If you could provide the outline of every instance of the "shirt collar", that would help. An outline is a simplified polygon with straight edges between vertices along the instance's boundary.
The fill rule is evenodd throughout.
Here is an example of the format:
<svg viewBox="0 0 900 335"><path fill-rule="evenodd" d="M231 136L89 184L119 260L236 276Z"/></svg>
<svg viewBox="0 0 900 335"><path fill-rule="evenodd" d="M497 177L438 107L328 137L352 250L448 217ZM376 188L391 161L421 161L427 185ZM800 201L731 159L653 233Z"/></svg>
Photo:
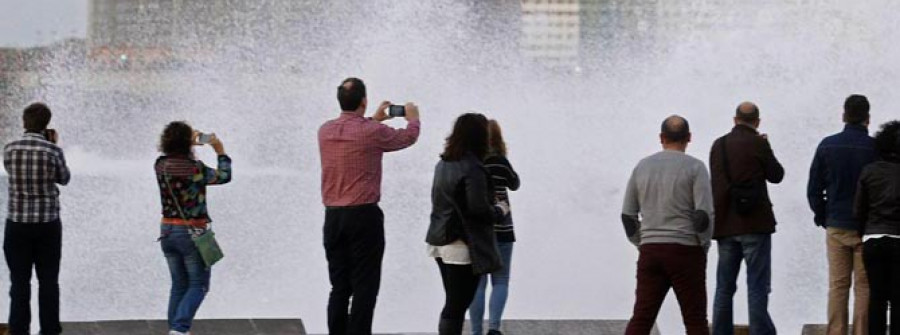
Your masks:
<svg viewBox="0 0 900 335"><path fill-rule="evenodd" d="M45 139L44 135L40 133L32 132L25 132L23 135L23 137Z"/></svg>
<svg viewBox="0 0 900 335"><path fill-rule="evenodd" d="M339 118L342 119L349 119L360 118L364 118L364 117L354 112L342 112Z"/></svg>

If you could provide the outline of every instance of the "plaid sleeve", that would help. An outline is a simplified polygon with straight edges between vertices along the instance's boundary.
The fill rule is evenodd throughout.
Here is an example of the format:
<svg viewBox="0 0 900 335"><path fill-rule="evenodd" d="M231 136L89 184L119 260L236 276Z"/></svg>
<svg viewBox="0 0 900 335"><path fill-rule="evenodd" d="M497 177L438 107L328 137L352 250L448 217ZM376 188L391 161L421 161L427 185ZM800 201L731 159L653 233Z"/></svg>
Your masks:
<svg viewBox="0 0 900 335"><path fill-rule="evenodd" d="M56 182L61 185L66 185L69 183L71 176L70 172L67 166L64 154L61 149L57 148L57 154L55 158L55 161L57 169L56 178Z"/></svg>

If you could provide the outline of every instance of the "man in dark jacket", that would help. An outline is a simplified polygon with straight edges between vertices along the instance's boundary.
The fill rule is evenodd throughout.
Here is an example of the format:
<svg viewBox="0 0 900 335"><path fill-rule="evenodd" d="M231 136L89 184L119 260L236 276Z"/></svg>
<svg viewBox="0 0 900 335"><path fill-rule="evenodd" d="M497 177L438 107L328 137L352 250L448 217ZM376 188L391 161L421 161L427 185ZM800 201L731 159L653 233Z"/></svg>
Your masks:
<svg viewBox="0 0 900 335"><path fill-rule="evenodd" d="M760 122L758 106L745 101L738 106L734 120L735 126L731 132L714 141L710 154L711 177L715 211L714 237L717 241L719 257L717 272L717 285L713 309L713 334L733 334L733 297L736 290L736 281L742 260L746 260L750 334L775 334L776 330L767 309L771 275L771 234L775 232L776 223L765 182L778 183L783 179L784 169L775 157L766 135L757 132Z"/></svg>
<svg viewBox="0 0 900 335"><path fill-rule="evenodd" d="M863 242L858 232L861 223L853 217L853 204L858 179L864 167L875 160L874 140L868 135L869 113L869 103L864 95L852 95L845 100L843 118L846 125L843 131L822 140L817 149L811 166L808 187L808 198L810 206L815 215L815 224L826 229L826 239L829 274L829 289L827 314L829 335L846 335L848 331L848 309L849 291L852 281L855 287L854 298L853 335L862 335L867 333L869 287L863 260Z"/></svg>

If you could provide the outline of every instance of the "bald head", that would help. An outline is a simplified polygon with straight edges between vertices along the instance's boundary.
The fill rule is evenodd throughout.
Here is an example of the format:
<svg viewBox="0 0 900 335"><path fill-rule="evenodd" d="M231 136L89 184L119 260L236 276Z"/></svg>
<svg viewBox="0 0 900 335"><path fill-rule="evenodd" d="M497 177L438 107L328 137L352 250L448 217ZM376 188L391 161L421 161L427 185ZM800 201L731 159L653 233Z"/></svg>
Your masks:
<svg viewBox="0 0 900 335"><path fill-rule="evenodd" d="M735 118L743 122L752 124L759 120L759 109L754 103L750 102L743 102L739 104L736 110Z"/></svg>
<svg viewBox="0 0 900 335"><path fill-rule="evenodd" d="M664 139L673 142L686 142L690 137L689 123L686 119L678 115L671 115L664 120L661 126L661 134Z"/></svg>
<svg viewBox="0 0 900 335"><path fill-rule="evenodd" d="M344 80L338 88L337 93L337 98L340 104L342 111L356 111L361 108L365 108L364 103L366 96L366 87L362 80L352 77Z"/></svg>

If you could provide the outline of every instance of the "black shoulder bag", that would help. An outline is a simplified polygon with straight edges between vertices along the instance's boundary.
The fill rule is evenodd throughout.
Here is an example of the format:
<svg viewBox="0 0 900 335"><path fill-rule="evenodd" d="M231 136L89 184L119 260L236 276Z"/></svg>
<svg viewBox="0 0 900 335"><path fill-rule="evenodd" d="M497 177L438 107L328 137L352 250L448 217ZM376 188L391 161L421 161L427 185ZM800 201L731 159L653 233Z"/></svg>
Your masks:
<svg viewBox="0 0 900 335"><path fill-rule="evenodd" d="M730 204L738 215L747 216L751 214L764 200L761 183L756 181L751 181L743 183L734 183L731 177L728 156L726 148L726 136L722 137L721 149L724 169L726 180L729 185L728 190L730 200Z"/></svg>

